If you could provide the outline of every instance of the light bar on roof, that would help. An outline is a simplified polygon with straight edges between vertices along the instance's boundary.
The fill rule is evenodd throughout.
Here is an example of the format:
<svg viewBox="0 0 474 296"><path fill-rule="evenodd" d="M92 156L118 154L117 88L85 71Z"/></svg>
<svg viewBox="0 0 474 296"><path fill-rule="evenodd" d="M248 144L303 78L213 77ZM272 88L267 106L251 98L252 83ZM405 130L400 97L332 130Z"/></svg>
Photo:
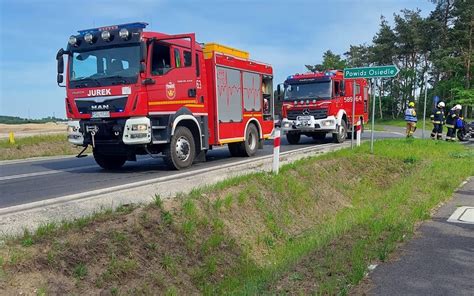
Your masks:
<svg viewBox="0 0 474 296"><path fill-rule="evenodd" d="M93 33L105 31L114 30L118 30L123 28L130 29L145 29L148 24L149 23L141 22L134 22L136 23L131 23L116 25L93 28L84 30L80 30L77 32L81 35L84 35L88 33Z"/></svg>

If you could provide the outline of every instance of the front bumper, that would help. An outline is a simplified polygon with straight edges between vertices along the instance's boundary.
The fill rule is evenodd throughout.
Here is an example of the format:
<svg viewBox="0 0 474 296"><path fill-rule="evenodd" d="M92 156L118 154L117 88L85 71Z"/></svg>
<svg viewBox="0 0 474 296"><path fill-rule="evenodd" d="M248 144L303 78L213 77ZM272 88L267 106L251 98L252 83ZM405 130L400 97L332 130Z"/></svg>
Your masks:
<svg viewBox="0 0 474 296"><path fill-rule="evenodd" d="M281 125L282 130L286 132L294 131L309 132L335 132L337 129L337 119L333 116L329 116L323 119L314 119L314 116L300 116L295 120L289 120L285 118L282 120Z"/></svg>
<svg viewBox="0 0 474 296"><path fill-rule="evenodd" d="M135 118L123 119L111 119L73 120L69 121L68 126L68 141L74 145L85 146L90 144L95 145L107 144L108 145L115 144L136 145L151 144L151 122L149 118L145 117L133 117Z"/></svg>

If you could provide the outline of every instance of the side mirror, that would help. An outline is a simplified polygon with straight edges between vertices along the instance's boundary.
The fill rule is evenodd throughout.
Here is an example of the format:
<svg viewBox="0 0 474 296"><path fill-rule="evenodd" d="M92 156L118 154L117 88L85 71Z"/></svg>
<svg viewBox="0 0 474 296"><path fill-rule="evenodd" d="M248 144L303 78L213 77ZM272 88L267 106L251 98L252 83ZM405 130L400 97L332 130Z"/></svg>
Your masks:
<svg viewBox="0 0 474 296"><path fill-rule="evenodd" d="M141 42L140 45L140 61L142 62L146 62L147 56L147 46L145 42Z"/></svg>
<svg viewBox="0 0 474 296"><path fill-rule="evenodd" d="M339 95L341 96L345 96L345 85L344 81L341 81Z"/></svg>
<svg viewBox="0 0 474 296"><path fill-rule="evenodd" d="M140 62L140 73L145 73L146 71L146 66L145 62L141 61L143 62Z"/></svg>
<svg viewBox="0 0 474 296"><path fill-rule="evenodd" d="M64 78L63 80L63 75L58 73L57 76L57 82L59 86L61 83L63 83Z"/></svg>
<svg viewBox="0 0 474 296"><path fill-rule="evenodd" d="M64 56L64 51L61 47L61 49L59 49L57 55L56 54L57 66L57 73L60 74L64 73L64 61L63 54Z"/></svg>

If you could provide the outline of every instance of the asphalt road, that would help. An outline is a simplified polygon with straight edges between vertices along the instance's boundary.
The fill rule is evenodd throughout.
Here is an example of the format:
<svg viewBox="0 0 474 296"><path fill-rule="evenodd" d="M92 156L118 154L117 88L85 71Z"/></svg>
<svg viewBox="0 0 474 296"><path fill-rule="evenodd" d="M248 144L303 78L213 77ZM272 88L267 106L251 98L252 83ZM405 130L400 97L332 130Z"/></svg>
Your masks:
<svg viewBox="0 0 474 296"><path fill-rule="evenodd" d="M140 157L137 162L127 162L121 170L113 171L106 171L97 166L92 156L79 159L73 157L60 159L37 161L29 161L11 164L0 164L0 208L8 207L78 193L155 178L177 174L178 172L168 170L161 159L152 159L148 156ZM194 164L189 170L195 170L205 168L210 168L238 161L242 158L231 158L226 146L208 152L208 162ZM281 151L287 151L320 144L332 142L329 137L324 141L317 142L308 137L302 137L300 144L296 145L289 145L283 136ZM376 138L390 138L403 136L403 134L392 131L390 132L375 132ZM273 152L272 142L268 141L262 150L258 151L257 156L269 155ZM364 139L370 138L370 131L363 134Z"/></svg>
<svg viewBox="0 0 474 296"><path fill-rule="evenodd" d="M438 211L431 220L423 223L414 239L410 240L400 251L401 257L381 266L376 268L370 276L373 286L368 295L474 295L474 224L448 222L448 219L459 206L474 207L474 177L465 185L454 194L454 198L442 207Z"/></svg>

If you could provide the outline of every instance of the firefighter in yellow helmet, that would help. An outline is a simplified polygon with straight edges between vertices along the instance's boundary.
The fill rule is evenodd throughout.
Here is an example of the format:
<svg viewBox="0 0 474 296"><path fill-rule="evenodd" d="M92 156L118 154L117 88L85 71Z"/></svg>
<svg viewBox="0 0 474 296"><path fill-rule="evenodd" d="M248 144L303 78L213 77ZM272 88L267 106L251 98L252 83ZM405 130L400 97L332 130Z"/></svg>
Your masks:
<svg viewBox="0 0 474 296"><path fill-rule="evenodd" d="M411 100L408 105L408 107L405 112L405 120L407 124L406 129L406 137L408 138L413 137L413 135L416 129L417 118L415 108L415 103Z"/></svg>

